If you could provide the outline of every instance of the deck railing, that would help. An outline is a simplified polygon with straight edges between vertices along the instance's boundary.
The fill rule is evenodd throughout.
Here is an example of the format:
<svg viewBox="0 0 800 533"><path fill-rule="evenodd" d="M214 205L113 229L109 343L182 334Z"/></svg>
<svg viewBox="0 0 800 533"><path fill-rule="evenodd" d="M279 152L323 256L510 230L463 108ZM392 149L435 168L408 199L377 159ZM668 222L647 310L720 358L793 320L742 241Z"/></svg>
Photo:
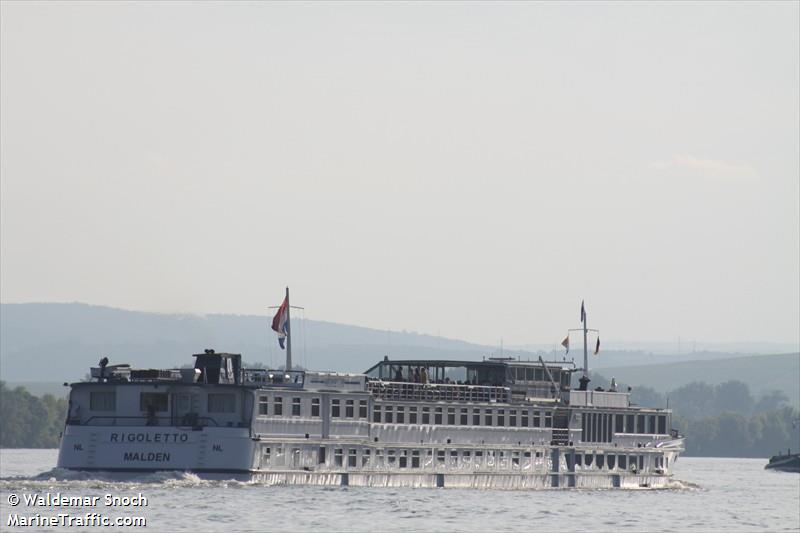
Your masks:
<svg viewBox="0 0 800 533"><path fill-rule="evenodd" d="M292 371L261 369L242 369L242 382L246 385L259 385L280 386L290 388L302 388L305 380L305 371Z"/></svg>
<svg viewBox="0 0 800 533"><path fill-rule="evenodd" d="M67 425L115 426L144 426L187 427L220 426L213 417L204 417L185 415L181 417L173 416L150 417L146 416L120 416L108 415L106 416L92 416L87 419L83 420L79 418L72 417L67 420Z"/></svg>
<svg viewBox="0 0 800 533"><path fill-rule="evenodd" d="M508 403L511 397L511 393L509 387L454 384L428 384L404 382L393 382L377 380L367 381L367 390L376 398L390 400L431 401L487 402Z"/></svg>

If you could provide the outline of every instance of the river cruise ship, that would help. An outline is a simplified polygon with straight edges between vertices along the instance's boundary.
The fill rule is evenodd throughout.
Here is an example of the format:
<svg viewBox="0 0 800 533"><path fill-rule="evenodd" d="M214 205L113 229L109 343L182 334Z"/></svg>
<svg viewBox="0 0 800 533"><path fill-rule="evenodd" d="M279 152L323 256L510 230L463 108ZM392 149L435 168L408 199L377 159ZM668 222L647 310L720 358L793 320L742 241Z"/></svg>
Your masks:
<svg viewBox="0 0 800 533"><path fill-rule="evenodd" d="M72 383L67 417L57 465L66 469L119 472L185 471L208 477L250 479L273 484L498 488L661 488L669 485L671 470L683 448L683 437L672 429L669 409L632 405L629 391L590 389L586 370L567 362L523 361L506 357L476 361L383 359L363 373L245 369L240 355L209 350L195 355L193 368L158 370L108 364L105 359L91 371L92 381ZM572 388L573 374L583 371L579 387Z"/></svg>

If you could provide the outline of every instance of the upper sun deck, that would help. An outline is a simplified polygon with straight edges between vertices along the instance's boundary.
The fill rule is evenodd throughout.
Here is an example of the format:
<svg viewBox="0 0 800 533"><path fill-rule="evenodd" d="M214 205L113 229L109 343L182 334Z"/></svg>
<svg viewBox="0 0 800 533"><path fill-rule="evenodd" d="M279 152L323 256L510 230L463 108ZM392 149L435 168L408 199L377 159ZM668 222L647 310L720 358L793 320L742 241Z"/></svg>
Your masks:
<svg viewBox="0 0 800 533"><path fill-rule="evenodd" d="M389 396L417 399L427 397L463 399L480 398L490 401L508 401L513 397L520 400L531 398L569 401L571 374L575 369L571 363L545 362L540 358L538 362L525 361L509 358L492 358L480 361L432 360L391 360L387 357L366 371L372 392L380 397ZM424 389L415 386L426 385Z"/></svg>
<svg viewBox="0 0 800 533"><path fill-rule="evenodd" d="M380 400L488 403L511 403L528 401L543 401L575 406L624 408L630 407L629 394L613 391L571 390L570 383L574 365L558 362L524 361L508 358L498 358L479 361L432 360L391 360L386 358L362 373L320 372L295 370L243 369L240 354L220 353L206 349L203 354L194 354L195 366L191 368L161 370L151 369L132 369L128 364L107 366L107 360L101 361L101 366L92 370L92 377L102 384L123 383L127 384L180 383L190 385L231 385L249 388L269 388L348 393L367 393Z"/></svg>

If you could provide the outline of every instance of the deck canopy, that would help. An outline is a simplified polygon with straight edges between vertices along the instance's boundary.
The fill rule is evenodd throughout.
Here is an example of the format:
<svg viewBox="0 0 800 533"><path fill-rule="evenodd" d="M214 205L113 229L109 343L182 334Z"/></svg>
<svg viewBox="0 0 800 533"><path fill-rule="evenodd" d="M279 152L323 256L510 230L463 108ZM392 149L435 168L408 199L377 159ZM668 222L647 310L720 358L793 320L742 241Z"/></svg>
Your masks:
<svg viewBox="0 0 800 533"><path fill-rule="evenodd" d="M508 382L507 365L492 361L423 360L392 360L385 359L364 372L369 378L387 381L414 382L423 382L421 376L424 368L429 383L444 383L501 386Z"/></svg>

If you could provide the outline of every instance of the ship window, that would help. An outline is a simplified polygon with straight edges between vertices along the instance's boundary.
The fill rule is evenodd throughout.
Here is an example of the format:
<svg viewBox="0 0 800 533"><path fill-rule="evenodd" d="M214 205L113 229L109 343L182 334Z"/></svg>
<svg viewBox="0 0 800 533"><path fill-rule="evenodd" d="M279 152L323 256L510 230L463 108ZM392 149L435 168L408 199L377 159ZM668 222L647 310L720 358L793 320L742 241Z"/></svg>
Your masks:
<svg viewBox="0 0 800 533"><path fill-rule="evenodd" d="M479 426L480 424L480 410L478 409L473 409L473 425L475 426Z"/></svg>
<svg viewBox="0 0 800 533"><path fill-rule="evenodd" d="M550 411L545 411L544 416L544 427L547 428L551 428L552 426L552 412Z"/></svg>
<svg viewBox="0 0 800 533"><path fill-rule="evenodd" d="M419 468L420 466L420 454L419 450L413 450L412 453L412 460L411 467L414 468Z"/></svg>
<svg viewBox="0 0 800 533"><path fill-rule="evenodd" d="M388 450L387 453L387 462L388 466L394 466L396 462L396 451L394 450Z"/></svg>
<svg viewBox="0 0 800 533"><path fill-rule="evenodd" d="M233 394L227 393L208 393L208 413L231 413L235 412L235 398Z"/></svg>
<svg viewBox="0 0 800 533"><path fill-rule="evenodd" d="M449 456L450 454L450 460L449 462L450 466L456 467L458 464L458 451L454 450L451 450Z"/></svg>
<svg viewBox="0 0 800 533"><path fill-rule="evenodd" d="M437 463L444 465L446 457L445 456L445 450L437 450Z"/></svg>
<svg viewBox="0 0 800 533"><path fill-rule="evenodd" d="M397 409L396 418L396 423L401 424L405 423L405 407L401 406L398 406Z"/></svg>
<svg viewBox="0 0 800 533"><path fill-rule="evenodd" d="M616 415L615 416L615 432L618 433L623 433L624 431L624 415L618 414Z"/></svg>
<svg viewBox="0 0 800 533"><path fill-rule="evenodd" d="M643 415L637 415L637 433L642 434L646 432L645 429L645 416Z"/></svg>
<svg viewBox="0 0 800 533"><path fill-rule="evenodd" d="M90 393L90 411L115 411L115 401L116 395L114 391L94 391Z"/></svg>
<svg viewBox="0 0 800 533"><path fill-rule="evenodd" d="M268 447L264 447L262 450L262 460L263 464L268 465L270 465L270 461L271 449Z"/></svg>
<svg viewBox="0 0 800 533"><path fill-rule="evenodd" d="M368 412L367 401L365 400L359 400L359 418L364 419L368 418Z"/></svg>
<svg viewBox="0 0 800 533"><path fill-rule="evenodd" d="M626 415L626 425L625 432L628 433L635 433L634 416L635 415Z"/></svg>
<svg viewBox="0 0 800 533"><path fill-rule="evenodd" d="M533 427L541 427L540 415L540 411L534 411L533 414Z"/></svg>
<svg viewBox="0 0 800 533"><path fill-rule="evenodd" d="M348 452L348 467L356 467L357 465L357 450L355 449L349 449Z"/></svg>
<svg viewBox="0 0 800 533"><path fill-rule="evenodd" d="M448 408L447 420L447 424L450 425L455 425L455 408Z"/></svg>
<svg viewBox="0 0 800 533"><path fill-rule="evenodd" d="M378 467L383 467L384 461L383 462L384 456L384 450L382 449L377 449L375 455L375 466Z"/></svg>
<svg viewBox="0 0 800 533"><path fill-rule="evenodd" d="M443 409L441 408L435 408L434 423L434 424L441 425L442 423L442 417Z"/></svg>
<svg viewBox="0 0 800 533"><path fill-rule="evenodd" d="M498 409L497 414L497 426L501 426L501 427L505 425L505 418L504 413L505 413L504 409Z"/></svg>
<svg viewBox="0 0 800 533"><path fill-rule="evenodd" d="M292 416L300 416L301 414L301 398L297 397L296 397L292 399Z"/></svg>
<svg viewBox="0 0 800 533"><path fill-rule="evenodd" d="M517 423L517 411L515 410L510 410L509 416L508 418L510 427L516 427Z"/></svg>
<svg viewBox="0 0 800 533"><path fill-rule="evenodd" d="M618 465L620 469L627 469L627 456L625 455L619 455L618 461Z"/></svg>
<svg viewBox="0 0 800 533"><path fill-rule="evenodd" d="M268 415L268 396L264 395L260 395L262 396L259 396L259 415Z"/></svg>
<svg viewBox="0 0 800 533"><path fill-rule="evenodd" d="M616 456L612 454L607 456L607 460L608 468L610 470L615 468L615 464Z"/></svg>
<svg viewBox="0 0 800 533"><path fill-rule="evenodd" d="M393 406L386 406L385 409L384 422L389 423L393 423Z"/></svg>
<svg viewBox="0 0 800 533"><path fill-rule="evenodd" d="M381 421L381 413L382 407L379 405L375 405L373 408L373 422L378 423L382 422Z"/></svg>
<svg viewBox="0 0 800 533"><path fill-rule="evenodd" d="M321 446L319 447L318 458L318 463L323 465L326 461L326 448L325 446Z"/></svg>
<svg viewBox="0 0 800 533"><path fill-rule="evenodd" d="M418 408L415 406L411 407L409 407L409 423L412 424L417 424L418 416Z"/></svg>
<svg viewBox="0 0 800 533"><path fill-rule="evenodd" d="M576 466L582 466L583 460L583 455L579 453L576 453L575 456L575 462Z"/></svg>
<svg viewBox="0 0 800 533"><path fill-rule="evenodd" d="M639 455L638 458L638 470L641 471L644 469L644 457L643 455Z"/></svg>
<svg viewBox="0 0 800 533"><path fill-rule="evenodd" d="M490 409L486 409L485 412L484 421L484 425L487 426L491 426L493 425L492 414L492 410Z"/></svg>
<svg viewBox="0 0 800 533"><path fill-rule="evenodd" d="M361 459L361 463L362 467L367 467L369 463L370 457L370 453L371 453L369 449L363 449L362 452Z"/></svg>
<svg viewBox="0 0 800 533"><path fill-rule="evenodd" d="M528 412L527 410L523 410L522 412L521 410L521 421L520 425L523 427L529 427L529 417Z"/></svg>
<svg viewBox="0 0 800 533"><path fill-rule="evenodd" d="M336 418L340 417L341 415L340 404L340 400L338 399L332 399L331 402L331 417Z"/></svg>
<svg viewBox="0 0 800 533"><path fill-rule="evenodd" d="M148 412L152 410L156 412L164 412L168 410L168 393L140 393L140 410L144 412Z"/></svg>
<svg viewBox="0 0 800 533"><path fill-rule="evenodd" d="M519 467L520 461L520 452L518 451L513 451L512 454L512 466L515 467Z"/></svg>
<svg viewBox="0 0 800 533"><path fill-rule="evenodd" d="M604 468L604 455L600 454L596 456L596 464L598 469L600 469Z"/></svg>
<svg viewBox="0 0 800 533"><path fill-rule="evenodd" d="M313 398L312 400L311 411L311 416L314 417L319 417L320 415L320 399L318 398Z"/></svg>
<svg viewBox="0 0 800 533"><path fill-rule="evenodd" d="M587 453L585 456L585 465L588 467L592 466L593 460L593 456L591 453Z"/></svg>
<svg viewBox="0 0 800 533"><path fill-rule="evenodd" d="M408 466L408 451L406 450L400 450L399 453L399 468L407 468Z"/></svg>
<svg viewBox="0 0 800 533"><path fill-rule="evenodd" d="M659 415L658 418L658 428L657 430L658 434L666 434L666 415Z"/></svg>
<svg viewBox="0 0 800 533"><path fill-rule="evenodd" d="M343 449L341 448L335 448L334 453L334 458L335 466L342 467L343 465Z"/></svg>
<svg viewBox="0 0 800 533"><path fill-rule="evenodd" d="M422 424L430 424L430 408L428 407L423 407L422 410Z"/></svg>
<svg viewBox="0 0 800 533"><path fill-rule="evenodd" d="M535 368L534 371L534 376L535 381L544 381L543 369L539 368Z"/></svg>
<svg viewBox="0 0 800 533"><path fill-rule="evenodd" d="M464 426L468 425L468 409L464 408L462 408L460 414L460 425L464 425Z"/></svg>
<svg viewBox="0 0 800 533"><path fill-rule="evenodd" d="M525 380L531 382L529 381L534 381L534 369L529 367L525 369Z"/></svg>
<svg viewBox="0 0 800 533"><path fill-rule="evenodd" d="M647 433L651 434L656 432L656 415L651 415L647 417Z"/></svg>
<svg viewBox="0 0 800 533"><path fill-rule="evenodd" d="M283 401L282 403L283 398L281 397L276 397L278 396L274 397L273 407L273 411L275 416L282 416L282 411Z"/></svg>
<svg viewBox="0 0 800 533"><path fill-rule="evenodd" d="M487 461L486 462L487 466L492 467L494 466L495 452L496 451L491 450L487 450L486 453L486 457Z"/></svg>
<svg viewBox="0 0 800 533"><path fill-rule="evenodd" d="M354 418L354 400L346 400L345 407L345 417L348 418Z"/></svg>

